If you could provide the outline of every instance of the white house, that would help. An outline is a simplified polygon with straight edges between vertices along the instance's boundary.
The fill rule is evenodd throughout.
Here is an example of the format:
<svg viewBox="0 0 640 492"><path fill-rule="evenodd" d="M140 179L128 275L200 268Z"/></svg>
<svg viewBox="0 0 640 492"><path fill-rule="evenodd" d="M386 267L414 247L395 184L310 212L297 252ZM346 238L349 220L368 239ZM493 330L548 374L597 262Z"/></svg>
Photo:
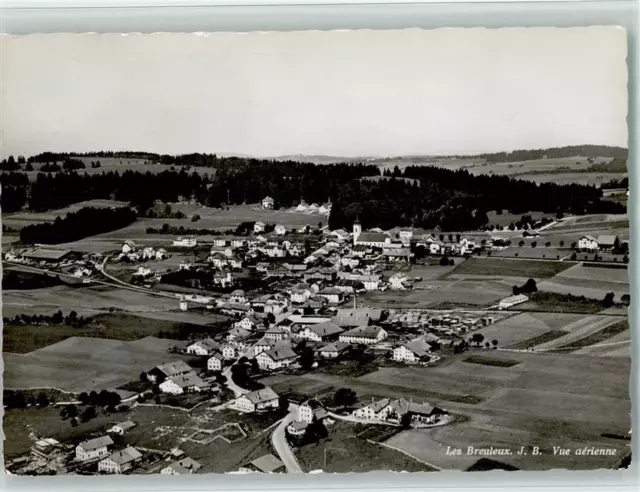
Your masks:
<svg viewBox="0 0 640 492"><path fill-rule="evenodd" d="M293 436L303 436L306 432L307 428L309 424L306 422L295 420L289 424L286 428L287 433Z"/></svg>
<svg viewBox="0 0 640 492"><path fill-rule="evenodd" d="M176 247L194 247L198 244L195 238L191 236L187 236L189 237L179 237L175 240L173 242L173 246Z"/></svg>
<svg viewBox="0 0 640 492"><path fill-rule="evenodd" d="M409 276L403 273L399 272L390 277L389 282L392 289L403 290L407 289L411 287Z"/></svg>
<svg viewBox="0 0 640 492"><path fill-rule="evenodd" d="M266 227L265 223L261 221L257 221L254 225L253 231L257 234L265 231L265 227Z"/></svg>
<svg viewBox="0 0 640 492"><path fill-rule="evenodd" d="M224 357L223 354L218 352L213 354L207 361L207 367L208 371L221 371L223 366Z"/></svg>
<svg viewBox="0 0 640 492"><path fill-rule="evenodd" d="M126 448L114 452L106 458L102 460L98 463L98 471L107 473L120 474L130 470L134 464L142 459L142 454L136 449L128 445Z"/></svg>
<svg viewBox="0 0 640 492"><path fill-rule="evenodd" d="M505 309L515 305L523 303L528 301L530 299L525 295L521 294L519 295L514 295L501 300L499 303L499 309Z"/></svg>
<svg viewBox="0 0 640 492"><path fill-rule="evenodd" d="M162 393L177 395L183 394L187 392L199 392L208 388L210 386L203 381L200 377L193 372L168 378L158 386Z"/></svg>
<svg viewBox="0 0 640 492"><path fill-rule="evenodd" d="M149 381L154 382L157 380L158 376L164 377L165 379L171 377L189 373L193 371L192 367L182 360L178 360L157 366L150 370L147 374Z"/></svg>
<svg viewBox="0 0 640 492"><path fill-rule="evenodd" d="M127 254L131 253L135 251L136 246L134 242L130 240L125 240L122 247L122 253Z"/></svg>
<svg viewBox="0 0 640 492"><path fill-rule="evenodd" d="M124 435L125 432L135 427L135 423L129 420L128 420L126 421L125 421L115 425L108 430L108 433L113 434Z"/></svg>
<svg viewBox="0 0 640 492"><path fill-rule="evenodd" d="M288 347L279 347L279 346L260 353L256 358L259 367L268 370L274 370L286 367L294 363L297 358L297 354Z"/></svg>
<svg viewBox="0 0 640 492"><path fill-rule="evenodd" d="M342 342L335 342L324 346L320 348L319 352L321 356L326 359L336 359L349 349L350 344Z"/></svg>
<svg viewBox="0 0 640 492"><path fill-rule="evenodd" d="M275 226L274 232L278 235L285 235L287 231L285 226L280 224Z"/></svg>
<svg viewBox="0 0 640 492"><path fill-rule="evenodd" d="M229 344L225 344L222 348L222 353L223 357L225 360L232 359L236 357L236 351L235 347Z"/></svg>
<svg viewBox="0 0 640 492"><path fill-rule="evenodd" d="M308 326L296 335L300 338L312 341L320 342L338 338L339 334L343 332L344 330L330 321L329 321Z"/></svg>
<svg viewBox="0 0 640 492"><path fill-rule="evenodd" d="M339 341L344 343L372 345L380 342L386 338L388 334L384 329L378 326L372 325L370 326L363 326L351 329L343 333L339 336Z"/></svg>
<svg viewBox="0 0 640 492"><path fill-rule="evenodd" d="M197 472L202 466L200 463L188 457L176 462L175 462L164 468L160 472L161 474L170 475L185 475L197 473Z"/></svg>
<svg viewBox="0 0 640 492"><path fill-rule="evenodd" d="M234 324L234 327L239 328L250 331L250 330L254 330L258 327L262 325L262 321L253 314L249 314L239 321Z"/></svg>
<svg viewBox="0 0 640 492"><path fill-rule="evenodd" d="M318 292L318 296L325 298L330 303L335 304L339 304L343 301L344 297L344 293L340 290L332 287L328 287L323 289Z"/></svg>
<svg viewBox="0 0 640 492"><path fill-rule="evenodd" d="M265 337L263 337L252 347L253 351L254 357L257 357L260 353L265 352L271 349L275 342L275 341L269 339Z"/></svg>
<svg viewBox="0 0 640 492"><path fill-rule="evenodd" d="M585 251L597 251L599 247L597 240L591 236L587 235L580 238L578 242L578 249Z"/></svg>
<svg viewBox="0 0 640 492"><path fill-rule="evenodd" d="M238 289L238 290L233 291L230 295L228 302L232 304L243 304L247 303L247 298L245 292L242 290Z"/></svg>
<svg viewBox="0 0 640 492"><path fill-rule="evenodd" d="M189 354L193 355L206 356L211 354L215 351L219 349L219 344L210 338L201 340L197 341L187 346L186 351Z"/></svg>
<svg viewBox="0 0 640 492"><path fill-rule="evenodd" d="M307 423L311 423L315 421L320 421L324 419L328 416L327 412L317 400L309 400L304 403L298 407L298 421Z"/></svg>
<svg viewBox="0 0 640 492"><path fill-rule="evenodd" d="M436 255L441 254L441 253L444 249L444 243L441 241L434 241L429 244L429 251L431 255Z"/></svg>
<svg viewBox="0 0 640 492"><path fill-rule="evenodd" d="M286 336L287 335L285 331L282 327L276 326L274 326L265 331L265 338L268 339L275 341L279 341L283 340Z"/></svg>
<svg viewBox="0 0 640 492"><path fill-rule="evenodd" d="M432 347L425 339L419 338L397 347L393 351L393 360L397 362L414 363L429 359L429 354L431 353Z"/></svg>
<svg viewBox="0 0 640 492"><path fill-rule="evenodd" d="M265 411L271 408L277 408L279 403L279 397L270 386L265 387L265 388L247 393L237 398L234 403L235 406L240 409L251 412L258 412Z"/></svg>
<svg viewBox="0 0 640 492"><path fill-rule="evenodd" d="M115 444L109 435L100 437L84 441L77 445L75 451L76 460L85 461L101 457L106 457L109 453L109 448Z"/></svg>
<svg viewBox="0 0 640 492"><path fill-rule="evenodd" d="M265 209L273 209L274 207L274 199L268 196L262 199L262 207Z"/></svg>

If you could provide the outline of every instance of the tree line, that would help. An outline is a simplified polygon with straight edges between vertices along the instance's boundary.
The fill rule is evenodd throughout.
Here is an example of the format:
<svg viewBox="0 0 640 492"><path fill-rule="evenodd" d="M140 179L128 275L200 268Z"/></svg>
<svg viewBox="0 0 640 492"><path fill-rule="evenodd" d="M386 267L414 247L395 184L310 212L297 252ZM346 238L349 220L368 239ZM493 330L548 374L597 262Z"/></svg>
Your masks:
<svg viewBox="0 0 640 492"><path fill-rule="evenodd" d="M63 218L58 217L51 223L34 224L20 229L20 239L22 243L33 244L37 243L48 244L56 244L74 241L87 237L126 227L136 220L136 212L126 207L122 207L114 209L87 207L74 212L70 212Z"/></svg>
<svg viewBox="0 0 640 492"><path fill-rule="evenodd" d="M546 158L587 157L607 157L620 158L626 160L628 156L628 150L620 147L595 145L580 145L578 146L569 146L541 149L519 150L515 150L511 152L503 152L483 154L473 157L483 158L492 163L524 161Z"/></svg>

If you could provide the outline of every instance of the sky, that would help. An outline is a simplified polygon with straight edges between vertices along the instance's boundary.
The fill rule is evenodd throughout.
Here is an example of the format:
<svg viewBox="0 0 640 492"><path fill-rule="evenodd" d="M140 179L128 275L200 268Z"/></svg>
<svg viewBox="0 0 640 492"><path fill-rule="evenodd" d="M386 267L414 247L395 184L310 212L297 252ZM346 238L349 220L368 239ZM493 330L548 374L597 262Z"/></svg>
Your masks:
<svg viewBox="0 0 640 492"><path fill-rule="evenodd" d="M44 151L75 152L106 150L129 150L176 154L196 152L269 156L304 154L352 157L375 156L464 154L585 144L627 146L627 103L626 32L619 27L580 28L460 29L376 31L315 31L284 33L238 33L134 35L58 34L0 38L1 68L0 155L31 155Z"/></svg>

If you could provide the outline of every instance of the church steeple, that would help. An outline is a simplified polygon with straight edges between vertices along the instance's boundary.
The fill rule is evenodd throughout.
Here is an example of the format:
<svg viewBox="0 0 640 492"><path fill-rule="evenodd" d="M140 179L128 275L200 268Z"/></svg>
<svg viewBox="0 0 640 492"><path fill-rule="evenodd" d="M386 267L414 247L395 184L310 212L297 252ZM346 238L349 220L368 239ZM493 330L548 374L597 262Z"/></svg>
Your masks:
<svg viewBox="0 0 640 492"><path fill-rule="evenodd" d="M357 215L356 219L353 224L353 244L355 245L362 231L362 228L358 217Z"/></svg>

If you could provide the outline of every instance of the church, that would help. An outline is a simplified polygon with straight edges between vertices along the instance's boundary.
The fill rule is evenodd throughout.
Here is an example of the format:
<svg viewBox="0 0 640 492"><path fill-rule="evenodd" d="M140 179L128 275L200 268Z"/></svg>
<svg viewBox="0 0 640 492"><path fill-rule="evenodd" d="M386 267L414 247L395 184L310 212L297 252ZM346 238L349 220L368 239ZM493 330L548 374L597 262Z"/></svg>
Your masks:
<svg viewBox="0 0 640 492"><path fill-rule="evenodd" d="M394 242L389 234L382 232L362 232L362 226L357 218L353 225L353 246L361 245L384 249L391 248L398 248L402 247L402 242Z"/></svg>

